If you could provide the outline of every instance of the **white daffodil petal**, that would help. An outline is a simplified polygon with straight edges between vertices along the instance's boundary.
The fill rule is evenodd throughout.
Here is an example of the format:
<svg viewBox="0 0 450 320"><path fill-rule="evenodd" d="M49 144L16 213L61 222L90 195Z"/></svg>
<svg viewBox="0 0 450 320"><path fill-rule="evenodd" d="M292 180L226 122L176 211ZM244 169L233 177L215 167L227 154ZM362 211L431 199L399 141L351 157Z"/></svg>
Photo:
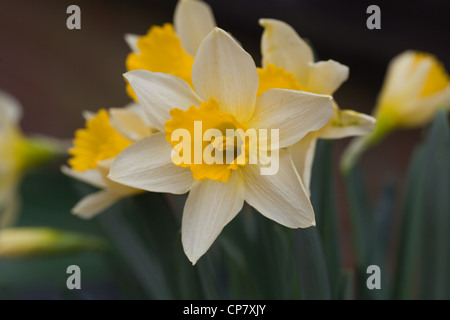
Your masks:
<svg viewBox="0 0 450 320"><path fill-rule="evenodd" d="M174 15L174 23L175 31L181 40L183 46L187 52L194 57L202 41L213 29L216 25L213 13L209 5L202 1L192 0L180 0L177 4Z"/></svg>
<svg viewBox="0 0 450 320"><path fill-rule="evenodd" d="M182 194L187 192L194 181L191 171L187 168L184 168L174 165L171 159L172 147L165 139L165 133L155 133L143 139L128 147L117 156L111 168L108 178L121 184L152 192L165 192L177 194Z"/></svg>
<svg viewBox="0 0 450 320"><path fill-rule="evenodd" d="M112 193L108 190L102 190L89 195L85 197L79 202L76 205L72 210L72 213L83 219L90 219L97 215L106 209L111 206L116 202L122 198L116 194Z"/></svg>
<svg viewBox="0 0 450 320"><path fill-rule="evenodd" d="M0 91L0 128L7 124L18 124L21 118L23 113L21 105L19 101L15 98L9 94L1 90Z"/></svg>
<svg viewBox="0 0 450 320"><path fill-rule="evenodd" d="M413 64L415 59L415 55L413 51L407 51L395 57L389 64L387 72L382 90L383 95L390 96L401 95L408 88L405 86L405 82L408 82L411 76L411 67Z"/></svg>
<svg viewBox="0 0 450 320"><path fill-rule="evenodd" d="M292 160L297 170L300 175L305 188L310 196L310 185L313 162L317 143L317 132L311 132L298 142L288 148L291 153Z"/></svg>
<svg viewBox="0 0 450 320"><path fill-rule="evenodd" d="M87 183L91 185L102 189L107 187L107 184L100 170L96 169L87 170L82 172L78 171L76 171L67 166L62 166L61 171L66 175L80 181Z"/></svg>
<svg viewBox="0 0 450 320"><path fill-rule="evenodd" d="M243 169L245 185L245 201L265 216L283 225L291 228L308 227L315 225L315 221L314 212L306 191L300 177L295 169L289 152L285 150L280 150L279 169L276 175L261 175L259 165L246 165Z"/></svg>
<svg viewBox="0 0 450 320"><path fill-rule="evenodd" d="M199 106L202 102L187 83L181 79L170 74L159 73L142 70L135 70L125 74L124 77L128 80L145 112L149 119L156 127L159 131L164 131L164 123L171 118L169 111L175 108L186 110L191 106Z"/></svg>
<svg viewBox="0 0 450 320"><path fill-rule="evenodd" d="M331 120L328 125L321 129L319 133L319 137L325 139L339 139L347 137L356 136L360 136L365 135L371 132L374 128L376 121L374 117L361 113L351 110L337 110L336 114Z"/></svg>
<svg viewBox="0 0 450 320"><path fill-rule="evenodd" d="M287 72L292 72L295 76L300 85L306 85L309 67L307 64L314 61L313 52L309 46L296 32L291 26L281 21L273 19L260 19L259 21L260 25L264 27L264 30L261 41L262 63L264 69L270 64L275 64L276 66L284 68Z"/></svg>
<svg viewBox="0 0 450 320"><path fill-rule="evenodd" d="M137 44L138 40L141 36L136 34L125 34L124 37L125 41L129 47L133 52L138 54L140 52Z"/></svg>
<svg viewBox="0 0 450 320"><path fill-rule="evenodd" d="M257 70L253 60L250 55L246 52L224 31L216 27L205 39L202 43L198 51L193 65L192 74L192 82L197 93L206 101L212 97L218 102L222 112L232 114L240 121L248 121L253 114L259 82Z"/></svg>
<svg viewBox="0 0 450 320"><path fill-rule="evenodd" d="M309 132L317 130L321 128L328 123L333 113L332 99L330 96L313 94L299 91L283 89L271 89L261 94L257 99L255 113L249 124L250 128L265 129L279 129L279 148L287 147L295 143L304 137Z"/></svg>
<svg viewBox="0 0 450 320"><path fill-rule="evenodd" d="M108 189L110 192L123 197L138 194L143 192L142 190L133 188L113 181L107 177L110 173L110 169L115 159L116 158L111 158L98 162L98 169L104 178L107 186L106 189Z"/></svg>
<svg viewBox="0 0 450 320"><path fill-rule="evenodd" d="M333 60L329 60L327 61L322 61L314 63L310 63L309 66L308 79L306 85L307 90L315 93L324 94L333 94L341 85L344 82L348 79L349 73L349 68Z"/></svg>
<svg viewBox="0 0 450 320"><path fill-rule="evenodd" d="M243 206L244 200L244 185L241 173L238 171L234 171L229 180L225 183L218 181L211 180L199 181L193 186L185 205L182 221L182 241L185 252L190 261L194 264L209 248L225 226L233 219Z"/></svg>
<svg viewBox="0 0 450 320"><path fill-rule="evenodd" d="M136 112L131 108L113 108L109 110L110 116L110 124L124 137L132 141L136 141L141 139L151 134L152 130L148 123L147 118L142 111L142 115Z"/></svg>

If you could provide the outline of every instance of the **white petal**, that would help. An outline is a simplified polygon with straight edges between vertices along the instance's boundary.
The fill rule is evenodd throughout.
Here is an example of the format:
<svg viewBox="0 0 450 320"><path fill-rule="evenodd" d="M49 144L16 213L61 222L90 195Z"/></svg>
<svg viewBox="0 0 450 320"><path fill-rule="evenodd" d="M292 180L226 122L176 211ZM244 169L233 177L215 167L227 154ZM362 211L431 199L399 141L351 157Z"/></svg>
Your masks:
<svg viewBox="0 0 450 320"><path fill-rule="evenodd" d="M143 111L141 107L137 104L134 104L128 108L115 108L109 109L110 117L110 124L123 136L128 139L132 141L136 141L141 139L151 134L152 130L149 124L149 122ZM142 112L137 111L142 110Z"/></svg>
<svg viewBox="0 0 450 320"><path fill-rule="evenodd" d="M297 170L301 177L303 183L309 195L310 195L310 185L312 169L316 147L317 141L317 132L311 132L298 142L293 145L288 149L291 153L292 160Z"/></svg>
<svg viewBox="0 0 450 320"><path fill-rule="evenodd" d="M199 106L202 102L185 81L170 74L159 73L142 70L135 70L124 74L125 78L128 80L145 112L148 117L150 122L154 124L159 131L164 131L164 125L167 120L171 118L169 113L171 109L176 108L187 110L191 105Z"/></svg>
<svg viewBox="0 0 450 320"><path fill-rule="evenodd" d="M305 85L307 81L309 69L308 64L314 61L313 52L309 46L296 32L291 26L281 21L273 19L259 19L260 25L264 27L261 43L262 60L262 64L264 68L269 64L274 64L279 67L283 68L287 71L293 73L300 85Z"/></svg>
<svg viewBox="0 0 450 320"><path fill-rule="evenodd" d="M107 188L110 192L122 197L130 196L144 192L143 190L138 189L134 188L115 182L108 178L109 172L110 174L110 169L115 159L116 158L112 158L98 162L98 170L104 178Z"/></svg>
<svg viewBox="0 0 450 320"><path fill-rule="evenodd" d="M131 50L135 53L140 53L139 48L137 44L138 40L141 36L136 34L125 34L124 37L125 40Z"/></svg>
<svg viewBox="0 0 450 320"><path fill-rule="evenodd" d="M211 180L199 181L195 183L191 190L185 205L182 221L182 241L185 252L190 261L194 264L209 248L225 226L233 219L243 206L244 200L244 185L241 173L238 171L234 171L229 179L226 183Z"/></svg>
<svg viewBox="0 0 450 320"><path fill-rule="evenodd" d="M333 113L332 98L329 96L313 94L312 93L283 89L271 89L266 91L258 97L254 116L249 123L250 128L267 129L279 129L279 148L287 147L295 143L304 137L309 132L317 130L321 128L328 123Z"/></svg>
<svg viewBox="0 0 450 320"><path fill-rule="evenodd" d="M61 171L66 175L80 181L87 183L91 185L102 189L107 187L107 183L106 183L101 171L97 169L92 169L81 172L80 171L76 171L67 166L62 166Z"/></svg>
<svg viewBox="0 0 450 320"><path fill-rule="evenodd" d="M120 153L116 158L111 168L109 178L112 180L121 184L152 192L165 192L177 194L182 194L188 191L194 181L191 171L187 168L182 168L173 164L171 157L172 147L165 139L165 133L155 133L133 144Z"/></svg>
<svg viewBox="0 0 450 320"><path fill-rule="evenodd" d="M374 128L376 121L374 117L361 113L351 110L338 110L331 120L328 125L323 128L319 131L319 137L325 139L339 139L347 137L356 136L360 136L365 135L371 132Z"/></svg>
<svg viewBox="0 0 450 320"><path fill-rule="evenodd" d="M108 190L102 190L89 195L85 197L79 202L76 205L72 210L72 213L84 219L90 219L92 218L114 204L116 202L122 198L116 194L112 193Z"/></svg>
<svg viewBox="0 0 450 320"><path fill-rule="evenodd" d="M187 52L194 57L202 41L213 29L216 25L213 13L209 5L202 1L192 0L180 0L177 4L174 15L174 25L176 34L180 37L183 46Z"/></svg>
<svg viewBox="0 0 450 320"><path fill-rule="evenodd" d="M408 86L404 85L410 80L412 67L415 59L415 53L412 51L407 51L400 54L393 58L389 64L384 83L382 90L382 95L390 96L399 94L405 92Z"/></svg>
<svg viewBox="0 0 450 320"><path fill-rule="evenodd" d="M297 172L294 167L289 152L285 150L280 150L279 168L278 173L274 175L260 175L260 165L247 165L243 167L245 186L245 201L265 216L285 226L292 228L296 228L300 227L305 228L315 225L315 221L314 212L306 191Z"/></svg>
<svg viewBox="0 0 450 320"><path fill-rule="evenodd" d="M86 121L87 121L93 118L94 116L95 118L96 112L93 112L88 110L84 110L83 112L82 110L82 115L85 120Z"/></svg>
<svg viewBox="0 0 450 320"><path fill-rule="evenodd" d="M255 103L259 82L257 71L254 62L249 54L241 47L224 31L216 27L205 39L202 43L198 51L193 65L192 74L192 82L197 93L206 101L212 97L218 102L220 107L223 112L233 114L240 121L245 121L249 120L254 110Z"/></svg>
<svg viewBox="0 0 450 320"><path fill-rule="evenodd" d="M0 128L5 125L9 123L17 124L21 120L23 112L21 105L19 101L11 95L1 90L0 91Z"/></svg>
<svg viewBox="0 0 450 320"><path fill-rule="evenodd" d="M314 63L310 63L309 66L308 80L306 86L307 90L311 92L322 94L332 94L340 87L342 83L348 79L349 73L349 68L333 60L329 60L327 61L322 61Z"/></svg>

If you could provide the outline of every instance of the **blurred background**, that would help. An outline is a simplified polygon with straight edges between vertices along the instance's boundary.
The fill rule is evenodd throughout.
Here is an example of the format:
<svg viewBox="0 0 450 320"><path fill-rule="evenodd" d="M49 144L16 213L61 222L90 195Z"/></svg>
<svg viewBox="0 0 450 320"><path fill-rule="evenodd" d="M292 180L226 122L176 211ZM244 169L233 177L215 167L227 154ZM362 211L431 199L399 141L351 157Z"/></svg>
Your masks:
<svg viewBox="0 0 450 320"><path fill-rule="evenodd" d="M123 39L125 33L145 34L151 25L172 22L176 0L82 1L41 0L0 0L0 89L9 92L21 102L25 111L22 125L26 133L40 133L70 140L76 128L84 126L81 111L123 106L130 101L125 92L125 84L121 74L125 72L125 59L130 50ZM308 39L314 48L320 60L334 59L350 67L350 78L336 93L335 98L342 109L351 109L371 114L389 61L400 52L410 49L426 51L434 54L450 69L450 52L448 33L450 29L450 1L444 0L402 2L398 1L272 0L263 1L255 0L209 0L218 26L232 33L260 65L259 45L262 29L258 24L258 18L265 17L281 19L293 26L301 36ZM406 168L413 149L422 138L422 130L399 131L364 155L362 164L372 200L378 199L381 185L390 178L401 187L405 182ZM27 176L23 187L30 195L21 225L45 224L92 232L96 232L96 225L69 216L70 204L75 204L78 198L69 194L70 188L66 179L50 169L51 173L46 183L60 185L52 204L44 203L46 189ZM350 139L334 141L335 174L338 193L339 218L344 246L344 263L350 267L354 262L344 187L338 171L338 160ZM91 292L95 298L116 298L114 286L105 266L108 262L94 255L82 257L90 265L90 275L94 282ZM0 290L11 282L21 280L24 287L40 280L28 272L40 266L27 265L23 270L16 264L0 260ZM67 30L66 25L66 8L74 3L81 8L81 30ZM377 4L381 9L381 30L367 30L367 6ZM47 270L43 276L56 281L65 281L66 275L56 278L53 270L70 264L70 257L53 260L54 269ZM23 298L34 297L32 291L21 292ZM398 188L396 198L403 198L402 188Z"/></svg>

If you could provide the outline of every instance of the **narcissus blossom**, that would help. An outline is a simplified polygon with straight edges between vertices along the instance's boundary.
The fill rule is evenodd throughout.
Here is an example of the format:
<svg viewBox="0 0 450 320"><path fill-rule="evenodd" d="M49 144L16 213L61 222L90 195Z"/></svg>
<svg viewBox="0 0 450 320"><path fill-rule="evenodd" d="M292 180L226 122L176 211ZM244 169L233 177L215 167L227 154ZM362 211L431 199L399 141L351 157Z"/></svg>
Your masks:
<svg viewBox="0 0 450 320"><path fill-rule="evenodd" d="M152 26L146 35L140 36L133 34L126 34L125 39L132 51L128 56L126 62L126 66L128 71L141 69L155 72L159 72L172 74L182 79L191 84L191 70L195 55L200 44L204 37L216 26L211 7L202 1L196 0L180 0L177 4L174 15L174 25L167 23L162 26ZM127 90L129 96L136 100L136 96L128 83Z"/></svg>
<svg viewBox="0 0 450 320"><path fill-rule="evenodd" d="M176 194L189 193L184 209L182 221L182 243L186 254L193 264L205 253L223 229L241 209L245 201L265 216L285 226L293 228L309 227L315 224L315 217L308 195L287 151L283 149L299 141L308 133L319 129L329 122L333 109L330 96L283 89L270 89L257 97L259 83L257 69L251 57L223 30L216 28L204 39L197 52L192 70L192 87L185 81L172 75L142 70L128 72L125 76L131 85L146 113L160 132L147 137L128 147L117 156L111 168L109 179L129 186L154 192L166 192ZM273 142L266 148L270 153L279 152L279 169L275 175L262 175L261 171L265 158L254 164L250 164L244 147L245 161L240 164L175 163L171 153L176 150L173 132L178 128L195 135L195 123L201 121L204 127L218 129L223 136L217 137L208 144L201 145L202 152L211 145L227 153L235 150L233 145L229 151L227 129L279 129L278 150Z"/></svg>
<svg viewBox="0 0 450 320"><path fill-rule="evenodd" d="M10 226L14 221L20 205L18 188L24 174L28 168L40 165L44 163L60 153L61 145L55 140L42 137L38 138L32 138L24 135L19 125L20 120L22 116L22 108L19 102L12 96L0 90L0 227Z"/></svg>
<svg viewBox="0 0 450 320"><path fill-rule="evenodd" d="M342 170L348 171L363 151L372 146L394 130L420 127L429 124L439 109L450 110L450 77L442 64L431 54L413 51L406 51L394 58L389 65L384 83L378 99L374 114L377 120L375 130L369 135L363 138L355 139L348 148L342 158Z"/></svg>
<svg viewBox="0 0 450 320"><path fill-rule="evenodd" d="M75 134L74 145L68 152L72 157L68 160L69 166L62 166L62 172L69 176L97 187L101 190L85 197L72 209L73 213L85 219L91 218L123 198L141 193L143 191L116 183L107 178L112 161L120 152L134 142L153 133L153 128L136 104L131 104L127 107L107 110L102 109L95 114L85 112L86 128L77 130Z"/></svg>
<svg viewBox="0 0 450 320"><path fill-rule="evenodd" d="M332 95L348 77L349 71L348 67L332 60L314 62L314 56L311 48L296 32L292 27L281 21L273 19L261 19L260 23L264 28L261 42L262 60L262 68L258 70L260 85L258 95L271 88L282 88L305 91L314 93ZM307 136L290 148L294 162L303 179L305 186L309 189L311 171L317 139L337 139L352 136L365 135L373 129L375 121L373 117L351 110L340 110L334 101L333 105L334 113L328 124L319 130L308 134Z"/></svg>

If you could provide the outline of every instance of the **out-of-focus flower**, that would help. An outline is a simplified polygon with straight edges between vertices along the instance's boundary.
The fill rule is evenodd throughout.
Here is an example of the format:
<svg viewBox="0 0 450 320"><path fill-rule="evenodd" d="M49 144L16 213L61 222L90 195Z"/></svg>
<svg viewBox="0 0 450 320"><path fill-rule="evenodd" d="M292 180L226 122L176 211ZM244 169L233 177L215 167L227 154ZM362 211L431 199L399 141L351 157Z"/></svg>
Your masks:
<svg viewBox="0 0 450 320"><path fill-rule="evenodd" d="M305 91L314 93L332 95L348 77L349 68L333 60L314 62L313 52L310 47L295 31L292 27L282 21L271 19L261 19L260 23L264 28L261 42L262 58L262 68L258 70L260 82L258 95L271 88L281 88ZM309 133L306 137L290 148L294 162L304 182L305 186L309 189L311 171L317 139L337 139L352 136L366 135L374 128L375 119L370 116L351 110L340 110L334 101L333 106L334 110L332 118L327 125L317 131Z"/></svg>
<svg viewBox="0 0 450 320"><path fill-rule="evenodd" d="M0 230L0 257L9 258L24 258L64 254L87 250L102 250L106 249L106 243L100 238L72 232L67 232L49 228L27 227L20 228L7 228Z"/></svg>
<svg viewBox="0 0 450 320"><path fill-rule="evenodd" d="M162 26L152 26L146 35L140 36L133 34L126 34L125 39L132 51L128 56L126 62L126 67L128 71L141 69L155 72L159 72L172 74L184 80L192 86L191 77L191 70L195 55L200 44L204 38L215 26L215 20L211 9L208 4L198 0L180 0L177 4L174 15L174 25L167 23ZM128 83L127 85L127 93L136 101L136 96Z"/></svg>
<svg viewBox="0 0 450 320"><path fill-rule="evenodd" d="M40 165L53 158L54 156L62 153L61 146L56 140L44 138L34 138L25 136L19 127L19 123L22 116L22 109L20 103L12 96L0 90L0 227L10 226L14 221L19 208L19 198L18 189L23 175L28 168Z"/></svg>
<svg viewBox="0 0 450 320"><path fill-rule="evenodd" d="M107 110L102 109L95 114L85 113L86 123L86 128L77 130L75 134L74 145L69 151L72 156L69 160L69 166L62 166L62 173L97 187L101 190L85 197L71 211L82 218L89 219L101 212L122 198L140 193L143 191L116 183L107 178L112 161L123 149L153 132L152 126L142 112L141 108L135 104L131 104L127 107Z"/></svg>
<svg viewBox="0 0 450 320"><path fill-rule="evenodd" d="M187 82L172 75L139 70L129 72L125 76L138 96L140 102L160 132L143 139L127 148L117 156L111 168L109 178L120 183L149 191L182 194L190 191L184 210L182 222L182 240L185 253L194 264L208 249L223 229L241 209L245 201L267 217L283 225L293 228L313 226L315 222L314 212L306 191L293 165L289 152L266 146L269 151L279 154L277 173L272 175L260 175L265 158L254 164L248 161L247 149L233 145L228 149L228 130L279 129L279 148L288 147L303 138L308 132L320 129L327 123L332 115L332 105L330 96L280 89L271 89L257 97L259 83L257 69L251 57L223 30L216 28L205 38L197 52L192 71L192 81L195 93ZM209 147L232 154L232 162L208 164L204 161L176 162L171 153L176 150L177 139L172 135L177 129L182 129L192 136L203 135L207 129L218 129L220 136L200 146L202 153ZM203 128L195 133L195 124L201 121ZM238 165L237 158L246 160Z"/></svg>
<svg viewBox="0 0 450 320"><path fill-rule="evenodd" d="M450 77L440 62L431 54L412 51L406 51L394 58L389 65L384 83L378 99L374 114L377 121L374 131L368 136L354 140L343 155L341 166L344 172L348 171L353 165L361 153L381 140L392 131L398 129L404 129L421 127L429 123L439 109L450 110Z"/></svg>

